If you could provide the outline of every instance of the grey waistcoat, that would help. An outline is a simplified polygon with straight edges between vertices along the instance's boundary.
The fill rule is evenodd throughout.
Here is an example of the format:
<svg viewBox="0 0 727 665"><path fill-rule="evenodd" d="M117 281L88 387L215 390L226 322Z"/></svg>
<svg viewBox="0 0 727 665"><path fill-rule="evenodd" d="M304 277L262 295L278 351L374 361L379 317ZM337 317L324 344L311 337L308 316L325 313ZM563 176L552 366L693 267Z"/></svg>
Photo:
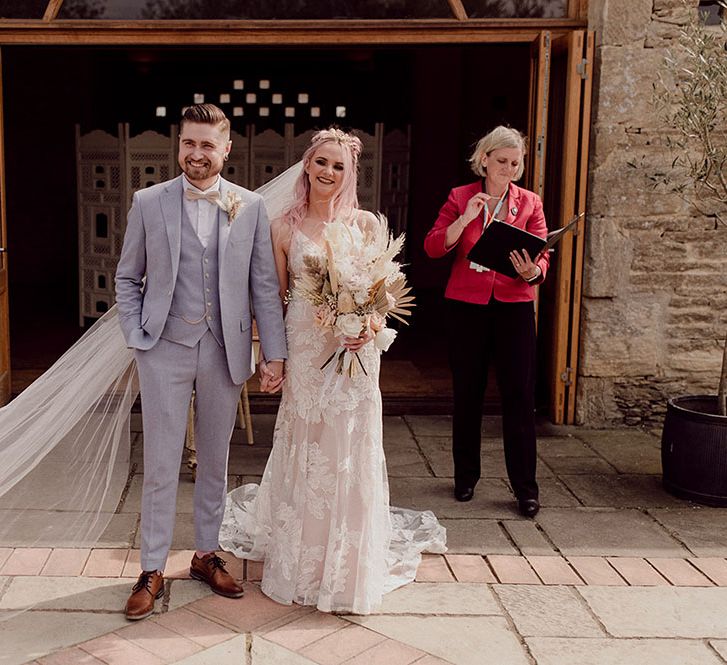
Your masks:
<svg viewBox="0 0 727 665"><path fill-rule="evenodd" d="M218 267L218 230L216 226L210 235L206 249L201 243L183 207L181 230L181 243L180 258L176 282L168 317L161 335L164 339L190 347L195 346L209 328L219 345L223 347L223 338L220 314Z"/></svg>

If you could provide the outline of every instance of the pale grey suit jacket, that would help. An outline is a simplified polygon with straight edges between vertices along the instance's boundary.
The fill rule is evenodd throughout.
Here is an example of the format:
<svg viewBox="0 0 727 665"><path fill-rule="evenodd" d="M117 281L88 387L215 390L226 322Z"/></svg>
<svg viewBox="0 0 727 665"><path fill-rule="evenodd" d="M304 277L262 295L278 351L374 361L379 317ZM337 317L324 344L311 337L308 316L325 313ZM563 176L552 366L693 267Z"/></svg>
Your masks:
<svg viewBox="0 0 727 665"><path fill-rule="evenodd" d="M270 235L269 223L262 198L258 195L221 178L220 191L223 202L230 190L239 195L243 203L237 216L229 225L226 212L220 210L218 215L219 291L223 335L230 374L234 383L242 383L252 374L251 355L252 313L254 309L262 350L266 358L285 359L287 355L282 309ZM183 185L180 177L136 192L128 216L123 248L116 272L116 295L121 329L130 348L149 350L159 340L169 313L180 259Z"/></svg>

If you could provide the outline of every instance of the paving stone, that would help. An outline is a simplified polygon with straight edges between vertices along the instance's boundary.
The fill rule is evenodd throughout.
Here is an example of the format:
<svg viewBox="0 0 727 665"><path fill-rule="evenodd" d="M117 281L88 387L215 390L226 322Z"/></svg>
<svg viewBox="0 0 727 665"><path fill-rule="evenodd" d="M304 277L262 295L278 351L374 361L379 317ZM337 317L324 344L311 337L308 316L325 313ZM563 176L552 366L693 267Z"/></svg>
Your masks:
<svg viewBox="0 0 727 665"><path fill-rule="evenodd" d="M384 640L383 636L378 633L356 625L349 624L346 628L335 632L301 649L300 654L321 665L337 665L355 657L378 644Z"/></svg>
<svg viewBox="0 0 727 665"><path fill-rule="evenodd" d="M11 617L0 617L0 643L2 647L1 661L3 665L18 665L70 646L110 632L128 623L121 613L107 613L85 612L28 611Z"/></svg>
<svg viewBox="0 0 727 665"><path fill-rule="evenodd" d="M539 579L524 557L504 555L489 555L487 558L489 564L500 582L504 584L540 584Z"/></svg>
<svg viewBox="0 0 727 665"><path fill-rule="evenodd" d="M543 463L537 468L541 469L545 464L556 474L563 475L617 474L617 470L609 463L600 457L592 456L566 457L556 456L545 458L541 456Z"/></svg>
<svg viewBox="0 0 727 665"><path fill-rule="evenodd" d="M674 586L713 586L713 583L687 560L675 558L651 558L647 561L655 568Z"/></svg>
<svg viewBox="0 0 727 665"><path fill-rule="evenodd" d="M605 557L587 556L569 556L567 559L586 583L590 585L607 586L627 586L626 582L609 563Z"/></svg>
<svg viewBox="0 0 727 665"><path fill-rule="evenodd" d="M277 603L265 596L256 584L246 583L244 587L245 591L244 599L230 599L212 593L203 599L195 601L188 609L193 612L198 613L214 621L218 621L240 632L248 632L260 629L280 619L285 618L286 622L294 620L310 610L294 605L288 606ZM185 584L184 579L173 582L174 585Z"/></svg>
<svg viewBox="0 0 727 665"><path fill-rule="evenodd" d="M8 548L0 547L0 571L4 564L12 553L14 548Z"/></svg>
<svg viewBox="0 0 727 665"><path fill-rule="evenodd" d="M430 477L433 475L428 466L427 462L414 444L412 447L399 446L385 450L387 472L390 477Z"/></svg>
<svg viewBox="0 0 727 665"><path fill-rule="evenodd" d="M632 586L668 586L669 582L652 566L644 559L637 557L608 557L608 561L625 580Z"/></svg>
<svg viewBox="0 0 727 665"><path fill-rule="evenodd" d="M245 656L247 648L247 641L248 637L245 635L239 635L231 639L205 650L177 662L176 665L242 665L245 661ZM266 662L284 665L293 665L282 660L259 661L261 665Z"/></svg>
<svg viewBox="0 0 727 665"><path fill-rule="evenodd" d="M648 474L657 475L661 473L661 459L659 442L656 438L632 428L624 431L610 430L605 431L587 430L579 430L577 436L584 441L621 473L630 474Z"/></svg>
<svg viewBox="0 0 727 665"><path fill-rule="evenodd" d="M72 647L38 659L37 663L40 665L105 665L102 661L76 647Z"/></svg>
<svg viewBox="0 0 727 665"><path fill-rule="evenodd" d="M118 635L157 656L166 662L172 663L204 650L202 646L180 634L152 621L139 621L117 631Z"/></svg>
<svg viewBox="0 0 727 665"><path fill-rule="evenodd" d="M317 665L314 661L267 640L257 635L251 635L252 642L249 665ZM244 653L244 644L237 648L237 659L233 660L186 662L177 665L242 665L243 661L240 655Z"/></svg>
<svg viewBox="0 0 727 665"><path fill-rule="evenodd" d="M725 509L697 506L674 509L651 509L647 512L672 533L695 555L699 557L724 556L727 552L727 513ZM685 506L682 500L680 505Z"/></svg>
<svg viewBox="0 0 727 665"><path fill-rule="evenodd" d="M175 610L197 601L208 598L214 595L210 588L205 584L196 580L175 579L166 581L169 591L169 610ZM232 600L241 600L239 599L229 599Z"/></svg>
<svg viewBox="0 0 727 665"><path fill-rule="evenodd" d="M578 592L585 598L592 610L604 625L609 634L618 637L669 637L702 639L707 638L727 639L727 614L724 610L727 605L727 588L627 587L578 587ZM659 608L668 608L668 611L659 611Z"/></svg>
<svg viewBox="0 0 727 665"><path fill-rule="evenodd" d="M99 524L110 524L99 539L96 533L92 534L88 542L83 542L78 533L77 521L79 516L77 512L33 510L0 510L0 522L4 526L5 540L0 543L3 547L29 548L34 547L117 547L128 546L128 533L125 542L120 542L119 531L124 532L119 525L129 526L129 521L133 526L136 520L135 516L124 516L107 513L99 513Z"/></svg>
<svg viewBox="0 0 727 665"><path fill-rule="evenodd" d="M576 507L580 506L579 501L559 479L554 477L546 477L539 473L538 476L538 482L540 490L539 501L542 509L546 509L566 507ZM513 502L513 510L515 510L515 505Z"/></svg>
<svg viewBox="0 0 727 665"><path fill-rule="evenodd" d="M129 551L125 549L94 549L91 552L83 572L83 576L90 577L121 577Z"/></svg>
<svg viewBox="0 0 727 665"><path fill-rule="evenodd" d="M529 661L522 646L510 630L506 618L493 616L481 617L350 616L349 620L386 636L444 660L455 665L482 665L483 660L500 665L529 665Z"/></svg>
<svg viewBox="0 0 727 665"><path fill-rule="evenodd" d="M526 641L538 665L623 665L627 664L660 665L721 665L720 660L701 642L671 639L667 640L647 639L635 640L588 638L529 637Z"/></svg>
<svg viewBox="0 0 727 665"><path fill-rule="evenodd" d="M139 516L135 514L115 514L111 518L106 528L98 541L94 546L99 547L122 547L129 548L131 547L138 528ZM62 541L57 544L62 546Z"/></svg>
<svg viewBox="0 0 727 665"><path fill-rule="evenodd" d="M91 552L91 549L55 548L52 551L45 565L40 574L48 576L80 576Z"/></svg>
<svg viewBox="0 0 727 665"><path fill-rule="evenodd" d="M448 552L459 554L516 554L517 550L504 533L497 520L493 519L439 519L440 522L447 532L447 544Z"/></svg>
<svg viewBox="0 0 727 665"><path fill-rule="evenodd" d="M395 663L398 665L410 665L414 663L420 664L428 656L424 656L422 651L397 641L384 638L381 635L382 639L379 643L349 660L345 661L345 665L392 665Z"/></svg>
<svg viewBox="0 0 727 665"><path fill-rule="evenodd" d="M557 554L553 546L545 537L538 527L536 522L532 520L503 520L501 524L515 543L519 552L523 554L542 555Z"/></svg>
<svg viewBox="0 0 727 665"><path fill-rule="evenodd" d="M581 579L568 564L566 560L559 556L543 556L531 555L526 557L530 565L545 585L578 585L584 583Z"/></svg>
<svg viewBox="0 0 727 665"><path fill-rule="evenodd" d="M727 640L711 640L709 643L725 662L727 662Z"/></svg>
<svg viewBox="0 0 727 665"><path fill-rule="evenodd" d="M400 416L384 416L383 421L383 439L385 448L387 451L393 447L399 446L410 447L416 447L416 440L413 434L404 418Z"/></svg>
<svg viewBox="0 0 727 665"><path fill-rule="evenodd" d="M683 501L667 493L663 488L660 476L643 475L625 475L621 474L599 475L561 475L560 479L578 498L586 507L641 508L648 508L683 505Z"/></svg>
<svg viewBox="0 0 727 665"><path fill-rule="evenodd" d="M429 655L427 655L422 658L416 661L415 660L415 665L449 665L448 661L445 661L439 658ZM392 661L387 661L382 663L382 665L388 665ZM362 660L362 665L367 665L363 662Z"/></svg>
<svg viewBox="0 0 727 665"><path fill-rule="evenodd" d="M687 550L654 521L639 511L629 509L619 510L573 509L550 509L539 514L537 519L539 524L561 553L568 555L630 556L656 556L677 557L689 555Z"/></svg>
<svg viewBox="0 0 727 665"><path fill-rule="evenodd" d="M109 665L127 665L132 662L136 665L163 665L166 661L114 633L111 633L83 643L80 648L92 654Z"/></svg>
<svg viewBox="0 0 727 665"><path fill-rule="evenodd" d="M482 479L477 486L473 500L465 503L454 500L452 480L448 479L432 478L391 478L390 482L391 504L397 506L419 510L432 510L439 519L454 518L512 518L516 512L514 500L508 487L502 482L496 479Z"/></svg>
<svg viewBox="0 0 727 665"><path fill-rule="evenodd" d="M39 575L42 569L46 563L51 553L51 549L47 548L17 548L9 556L0 570L0 574L10 576L14 575L23 576L32 576Z"/></svg>
<svg viewBox="0 0 727 665"><path fill-rule="evenodd" d="M454 582L455 580L443 556L438 554L424 554L418 567L416 574L416 580L420 582Z"/></svg>
<svg viewBox="0 0 727 665"><path fill-rule="evenodd" d="M727 586L727 560L716 557L707 557L703 558L689 558L690 563L696 567L717 585L722 587Z"/></svg>
<svg viewBox="0 0 727 665"><path fill-rule="evenodd" d="M478 555L460 554L446 554L445 557L457 581L461 583L494 583L497 581L491 569L483 557Z"/></svg>
<svg viewBox="0 0 727 665"><path fill-rule="evenodd" d="M30 601L35 609L51 610L98 611L118 612L123 609L130 591L129 580L77 577L42 577L16 577L12 579L8 589L0 601L0 609L23 609Z"/></svg>
<svg viewBox="0 0 727 665"><path fill-rule="evenodd" d="M297 651L308 645L350 625L348 622L336 616L319 612L311 612L294 621L264 633L265 639L280 645L292 651Z"/></svg>
<svg viewBox="0 0 727 665"><path fill-rule="evenodd" d="M452 430L452 420L450 416L429 416L407 415L404 419L417 439L422 436L429 436L450 437Z"/></svg>
<svg viewBox="0 0 727 665"><path fill-rule="evenodd" d="M407 585L385 595L380 609L377 614L465 615L501 615L502 613L489 588L484 584L461 583L457 584L439 583L417 583Z"/></svg>
<svg viewBox="0 0 727 665"><path fill-rule="evenodd" d="M518 632L523 636L596 637L602 636L603 632L589 612L582 600L572 589L561 587L494 585L493 590L500 598L507 612L515 623Z"/></svg>
<svg viewBox="0 0 727 665"><path fill-rule="evenodd" d="M556 458L570 458L577 457L586 458L590 457L594 458L597 457L597 453L585 443L577 438L571 437L547 437L538 439L538 455L547 461Z"/></svg>
<svg viewBox="0 0 727 665"><path fill-rule="evenodd" d="M175 610L157 615L150 620L184 636L203 647L208 648L232 638L238 634L214 622L209 620L184 608L180 608Z"/></svg>
<svg viewBox="0 0 727 665"><path fill-rule="evenodd" d="M507 478L507 473L504 458L502 450L483 448L481 456L481 478ZM454 478L454 464L451 449L448 450L428 450L424 453L436 476L442 478Z"/></svg>
<svg viewBox="0 0 727 665"><path fill-rule="evenodd" d="M257 561L252 561L248 560L246 563L246 575L245 579L248 581L258 582L262 580L263 568L263 562Z"/></svg>

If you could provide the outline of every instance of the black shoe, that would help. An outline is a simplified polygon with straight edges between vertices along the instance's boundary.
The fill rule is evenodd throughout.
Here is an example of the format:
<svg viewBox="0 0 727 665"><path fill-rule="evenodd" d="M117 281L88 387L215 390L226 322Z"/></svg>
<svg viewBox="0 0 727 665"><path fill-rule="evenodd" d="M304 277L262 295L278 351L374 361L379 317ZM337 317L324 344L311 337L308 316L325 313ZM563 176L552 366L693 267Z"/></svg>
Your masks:
<svg viewBox="0 0 727 665"><path fill-rule="evenodd" d="M539 503L537 499L523 499L518 501L518 507L520 514L524 516L529 518L533 518L539 511L540 507Z"/></svg>
<svg viewBox="0 0 727 665"><path fill-rule="evenodd" d="M457 501L461 502L465 502L469 501L473 498L474 492L474 487L463 487L461 488L455 487L454 491L454 495Z"/></svg>

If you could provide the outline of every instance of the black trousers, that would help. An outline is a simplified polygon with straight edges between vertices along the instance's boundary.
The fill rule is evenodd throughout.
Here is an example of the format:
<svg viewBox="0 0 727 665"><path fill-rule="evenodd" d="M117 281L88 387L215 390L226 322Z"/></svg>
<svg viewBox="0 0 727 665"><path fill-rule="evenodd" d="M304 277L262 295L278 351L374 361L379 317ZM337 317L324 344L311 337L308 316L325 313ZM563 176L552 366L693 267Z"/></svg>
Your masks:
<svg viewBox="0 0 727 665"><path fill-rule="evenodd" d="M535 361L536 339L533 302L506 303L493 300L486 306L447 299L449 334L449 357L453 380L454 405L453 428L453 451L456 487L474 487L481 476L480 459L482 410L488 375L489 363L493 361L502 403L503 440L507 472L513 492L518 499L538 498L538 486L536 480L536 445L534 413Z"/></svg>

